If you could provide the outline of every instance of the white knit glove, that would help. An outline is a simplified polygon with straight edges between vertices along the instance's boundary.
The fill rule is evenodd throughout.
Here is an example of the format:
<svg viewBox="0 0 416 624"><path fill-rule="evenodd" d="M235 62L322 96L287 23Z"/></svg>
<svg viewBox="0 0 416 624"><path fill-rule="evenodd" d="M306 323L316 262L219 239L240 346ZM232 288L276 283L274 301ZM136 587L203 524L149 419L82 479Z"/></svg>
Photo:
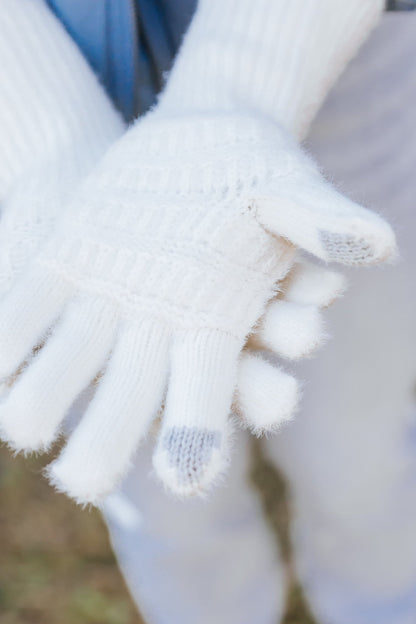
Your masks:
<svg viewBox="0 0 416 624"><path fill-rule="evenodd" d="M9 60L3 69L0 96L0 133L6 157L2 163L1 173L2 217L0 225L0 297L5 294L52 230L59 215L63 212L65 200L70 197L88 170L109 143L123 132L123 125L98 87L94 76L67 35L42 3L26 1L12 5L12 12L7 12L0 24L1 34L0 41L2 57ZM276 428L293 414L299 397L298 384L294 378L247 349L240 360L235 408L256 433ZM302 357L317 347L323 337L322 324L317 308L321 304L304 307L295 303L276 301L270 307L261 331L263 337L251 342L255 348L270 348L277 354L290 357ZM320 285L329 279L333 297L342 289L342 279L337 274L319 270ZM41 40L29 41L24 50L15 45L16 38L27 32L30 36L34 24ZM308 288L301 276L311 273L306 267L299 272L303 295ZM73 66L78 70L76 82L67 70ZM86 105L81 107L75 97L83 93ZM50 55L51 45L61 51L54 59ZM60 90L54 88L54 81L60 80ZM44 93L53 93L55 98L45 98ZM28 101L32 102L30 108L23 104ZM24 85L24 91L15 92ZM290 352L285 348L290 343Z"/></svg>
<svg viewBox="0 0 416 624"><path fill-rule="evenodd" d="M297 380L279 367L277 357L294 360L311 356L327 338L323 322L321 309L330 306L345 290L345 280L341 274L325 269L305 260L301 260L295 264L281 286L282 292L270 302L261 321L250 336L240 359L237 375L237 384L233 408L236 414L243 419L243 423L257 436L278 430L283 423L291 418L297 408L300 392Z"/></svg>
<svg viewBox="0 0 416 624"><path fill-rule="evenodd" d="M65 199L69 197L87 171L109 143L123 132L123 126L96 83L96 79L61 26L40 1L24 0L20 3L4 2L0 30L1 55L4 60L0 92L0 133L5 155L0 168L0 195L2 199L2 217L0 231L0 297L4 295L51 231L59 214L63 212ZM257 433L274 428L291 416L296 406L299 393L296 379L248 350L243 355L240 362L235 407ZM317 347L323 336L322 325L316 307L276 301L270 308L262 333L264 340L257 340L255 347L268 347L285 356L300 357ZM332 284L333 296L342 289L342 280L335 274L325 271ZM23 48L16 43L24 34L26 43ZM318 273L320 283L325 283L324 273ZM306 291L303 279L301 291ZM284 345L291 345L289 353Z"/></svg>
<svg viewBox="0 0 416 624"><path fill-rule="evenodd" d="M293 247L282 238L273 236L275 214L283 224L301 210L315 227L338 235L336 218L323 223L320 210L315 214L315 201L328 210L339 208L342 226L350 210L375 237L377 253L383 256L394 242L386 223L341 197L323 181L312 164L277 126L256 118L232 116L198 119L188 117L168 119L152 114L140 122L113 146L84 184L47 246L43 249L0 308L1 346L0 374L9 376L55 324L52 334L16 384L0 415L5 438L20 448L40 449L48 446L57 435L62 418L79 392L106 366L93 402L50 474L57 485L82 501L95 501L108 492L126 470L134 452L160 406L169 376L162 427L154 464L163 481L181 495L196 492L210 484L225 465L227 441L227 419L234 391L238 358L245 341L293 261ZM312 241L322 256L328 253L318 234ZM354 245L350 244L353 263L358 259ZM281 208L285 199L293 204L289 210ZM275 212L268 211L275 197Z"/></svg>
<svg viewBox="0 0 416 624"><path fill-rule="evenodd" d="M183 495L202 490L214 480L225 464L226 424L234 390L238 357L246 338L292 262L293 248L281 235L325 259L336 259L352 264L375 262L388 257L394 251L394 237L384 221L339 195L324 182L313 164L304 156L285 130L261 115L224 110L192 113L172 104L168 89L160 108L131 129L108 154L82 188L48 244L21 279L0 310L1 344L1 374L9 376L59 318L52 335L16 384L0 415L5 438L15 446L32 449L47 447L56 435L63 417L74 398L106 364L106 369L90 408L57 463L52 466L51 475L57 485L81 501L96 501L109 492L127 467L135 449L161 403L169 370L170 374L161 434L155 457L155 468L171 489ZM174 93L180 73L170 81ZM179 60L187 58L186 44Z"/></svg>

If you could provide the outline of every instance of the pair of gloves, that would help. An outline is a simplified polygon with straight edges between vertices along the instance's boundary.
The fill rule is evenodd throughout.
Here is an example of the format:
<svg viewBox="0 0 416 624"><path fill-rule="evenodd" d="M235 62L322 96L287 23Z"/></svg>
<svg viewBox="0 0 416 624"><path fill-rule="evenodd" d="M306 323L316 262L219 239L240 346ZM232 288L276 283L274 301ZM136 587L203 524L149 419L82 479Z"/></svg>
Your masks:
<svg viewBox="0 0 416 624"><path fill-rule="evenodd" d="M258 352L267 349L290 359L309 354L324 336L317 308L328 305L344 288L341 276L298 259L298 250L305 250L321 260L362 266L387 260L396 254L394 235L384 220L336 192L298 145L326 92L379 16L383 3L372 0L319 0L201 1L158 105L126 131L76 47L40 0L2 0L0 48L3 63L0 98L1 136L6 149L0 179L3 215L0 227L0 279L3 295L0 307L0 374L6 388L0 410L0 435L14 450L46 451L63 429L64 419L76 397L95 380L95 393L83 417L48 474L55 486L80 502L98 504L118 484L163 405L163 412L153 462L157 475L179 497L205 492L222 474L228 462L231 408L257 433L275 429L296 407L299 389L295 380Z"/></svg>

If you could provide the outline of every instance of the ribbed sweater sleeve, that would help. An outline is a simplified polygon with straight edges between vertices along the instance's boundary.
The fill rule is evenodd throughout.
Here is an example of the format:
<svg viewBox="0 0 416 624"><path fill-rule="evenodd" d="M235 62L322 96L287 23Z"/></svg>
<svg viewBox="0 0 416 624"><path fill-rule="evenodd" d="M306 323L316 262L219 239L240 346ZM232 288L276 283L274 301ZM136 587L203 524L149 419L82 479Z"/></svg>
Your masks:
<svg viewBox="0 0 416 624"><path fill-rule="evenodd" d="M40 165L42 160L58 158L66 148L72 149L75 143L82 145L83 159L89 151L92 160L100 154L104 147L121 134L123 125L95 75L70 37L42 0L1 0L0 13L0 133L2 145L2 153L0 161L0 197L6 193L11 183L36 163Z"/></svg>
<svg viewBox="0 0 416 624"><path fill-rule="evenodd" d="M383 9L383 0L255 0L201 0L159 104L160 109L171 112L252 111L274 119L298 136L302 137L330 88L376 23Z"/></svg>

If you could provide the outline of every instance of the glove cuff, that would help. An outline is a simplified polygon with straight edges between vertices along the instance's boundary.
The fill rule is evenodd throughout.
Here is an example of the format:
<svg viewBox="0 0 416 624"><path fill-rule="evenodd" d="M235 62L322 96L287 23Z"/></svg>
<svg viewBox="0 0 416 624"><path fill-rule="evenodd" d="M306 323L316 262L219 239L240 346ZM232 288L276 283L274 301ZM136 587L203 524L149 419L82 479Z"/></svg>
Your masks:
<svg viewBox="0 0 416 624"><path fill-rule="evenodd" d="M260 113L277 121L299 137L303 135L331 86L375 24L383 8L383 0L262 0L201 0L158 107L166 111L223 111Z"/></svg>

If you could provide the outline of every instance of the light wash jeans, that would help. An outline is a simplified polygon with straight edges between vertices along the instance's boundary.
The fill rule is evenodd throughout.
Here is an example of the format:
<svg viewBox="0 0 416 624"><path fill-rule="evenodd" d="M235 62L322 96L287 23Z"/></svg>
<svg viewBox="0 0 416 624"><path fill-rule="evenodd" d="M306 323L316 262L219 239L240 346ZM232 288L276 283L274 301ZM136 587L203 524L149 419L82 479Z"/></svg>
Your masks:
<svg viewBox="0 0 416 624"><path fill-rule="evenodd" d="M377 31L338 83L313 126L308 145L328 175L346 192L384 214L395 226L403 259L395 266L349 272L350 290L329 312L329 331L334 336L318 357L297 367L296 374L306 380L302 409L291 426L267 441L267 451L288 477L294 498L295 520L293 527L297 570L318 621L323 624L415 624L416 616L416 174L416 14L387 14ZM150 624L277 624L283 611L285 574L245 475L248 463L244 439L237 441L230 481L214 494L211 503L175 504L150 477L149 447L139 452L135 468L121 490L117 504L107 510L110 531L119 561L136 601L144 607Z"/></svg>

